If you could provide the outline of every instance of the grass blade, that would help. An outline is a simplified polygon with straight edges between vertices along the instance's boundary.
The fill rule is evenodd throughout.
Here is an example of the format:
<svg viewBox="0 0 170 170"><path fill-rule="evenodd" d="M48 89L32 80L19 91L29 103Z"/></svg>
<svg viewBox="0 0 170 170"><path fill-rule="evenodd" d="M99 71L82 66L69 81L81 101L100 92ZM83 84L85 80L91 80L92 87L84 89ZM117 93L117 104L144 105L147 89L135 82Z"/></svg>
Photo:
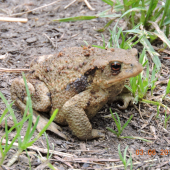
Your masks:
<svg viewBox="0 0 170 170"><path fill-rule="evenodd" d="M108 127L106 127L106 129L113 133L118 137L118 133L112 129Z"/></svg>
<svg viewBox="0 0 170 170"><path fill-rule="evenodd" d="M152 143L152 141L139 137L127 136L122 136L119 138L125 139L123 138L134 139L142 140L143 141Z"/></svg>
<svg viewBox="0 0 170 170"><path fill-rule="evenodd" d="M44 133L51 123L55 118L58 112L58 109L56 109L53 113L51 117L50 118L50 119L46 125L44 127L39 133L37 137L35 138L30 142L25 145L25 149L26 148L30 146L36 141L37 141L40 136Z"/></svg>
<svg viewBox="0 0 170 170"><path fill-rule="evenodd" d="M124 161L121 153L120 147L120 143L118 146L118 152L120 160L123 162L124 165Z"/></svg>
<svg viewBox="0 0 170 170"><path fill-rule="evenodd" d="M99 32L104 32L106 28L110 26L115 19L111 19L104 27L96 31Z"/></svg>
<svg viewBox="0 0 170 170"><path fill-rule="evenodd" d="M158 0L151 0L150 3L148 11L147 9L147 14L145 20L143 24L144 24L145 27L152 14L158 3Z"/></svg>
<svg viewBox="0 0 170 170"><path fill-rule="evenodd" d="M118 132L121 132L121 124L119 116L115 111L115 113L117 117L118 122L118 126L117 129L118 127Z"/></svg>
<svg viewBox="0 0 170 170"><path fill-rule="evenodd" d="M112 112L110 108L110 112L115 123L118 129L119 125Z"/></svg>
<svg viewBox="0 0 170 170"><path fill-rule="evenodd" d="M129 123L133 117L133 115L130 116L130 117L123 126L122 128L122 132L124 130Z"/></svg>
<svg viewBox="0 0 170 170"><path fill-rule="evenodd" d="M72 17L59 19L55 19L52 21L59 22L64 22L75 21L88 20L94 19L99 17L95 16L78 16L76 17Z"/></svg>
<svg viewBox="0 0 170 170"><path fill-rule="evenodd" d="M6 108L0 118L0 125L2 123L3 119L8 112L8 109ZM14 102L13 101L10 105L11 108L12 106Z"/></svg>
<svg viewBox="0 0 170 170"><path fill-rule="evenodd" d="M120 18L121 18L133 11L137 11L135 12L141 11L145 11L147 10L143 7L134 7L136 8L132 8L126 11Z"/></svg>
<svg viewBox="0 0 170 170"><path fill-rule="evenodd" d="M153 48L149 41L146 37L143 37L140 42L141 42L150 55L158 70L160 70L161 66L161 63L159 57L158 58L159 55Z"/></svg>
<svg viewBox="0 0 170 170"><path fill-rule="evenodd" d="M8 110L11 114L12 118L14 122L14 124L17 124L18 123L15 115L13 110L10 105L9 105L7 100L6 100L4 96L1 92L0 90L0 96L5 104L6 104L6 106ZM17 127L16 126L16 128L17 128Z"/></svg>
<svg viewBox="0 0 170 170"><path fill-rule="evenodd" d="M101 0L104 2L113 7L113 1L109 0Z"/></svg>
<svg viewBox="0 0 170 170"><path fill-rule="evenodd" d="M163 42L167 44L170 49L170 42L164 33L155 22L151 22L151 21L149 22L153 25L157 32L153 32L153 34L154 34L160 38Z"/></svg>
<svg viewBox="0 0 170 170"><path fill-rule="evenodd" d="M166 0L164 12L159 25L160 27L160 29L162 29L165 17L167 16L170 17L167 15L169 12L170 4L170 0Z"/></svg>
<svg viewBox="0 0 170 170"><path fill-rule="evenodd" d="M126 157L128 146L127 146L124 151L124 161L127 167L128 164L126 162Z"/></svg>
<svg viewBox="0 0 170 170"><path fill-rule="evenodd" d="M33 134L36 129L37 125L39 121L40 116L38 116L34 125L31 132L30 133L27 140L29 143L29 141L33 135Z"/></svg>

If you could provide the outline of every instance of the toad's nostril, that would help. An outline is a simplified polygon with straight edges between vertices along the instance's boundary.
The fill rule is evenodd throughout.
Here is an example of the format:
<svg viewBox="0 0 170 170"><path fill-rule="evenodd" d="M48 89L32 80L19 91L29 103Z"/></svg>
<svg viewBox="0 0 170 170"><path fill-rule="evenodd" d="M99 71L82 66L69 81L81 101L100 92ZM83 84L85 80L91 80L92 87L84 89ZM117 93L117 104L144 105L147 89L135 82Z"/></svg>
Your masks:
<svg viewBox="0 0 170 170"><path fill-rule="evenodd" d="M133 64L131 64L131 67L133 67Z"/></svg>

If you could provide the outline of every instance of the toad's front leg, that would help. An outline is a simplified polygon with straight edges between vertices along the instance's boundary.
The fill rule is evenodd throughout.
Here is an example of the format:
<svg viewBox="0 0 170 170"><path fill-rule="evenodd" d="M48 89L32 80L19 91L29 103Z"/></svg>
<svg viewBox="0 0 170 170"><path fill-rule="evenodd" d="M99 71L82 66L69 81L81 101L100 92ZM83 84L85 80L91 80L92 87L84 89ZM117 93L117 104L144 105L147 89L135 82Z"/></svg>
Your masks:
<svg viewBox="0 0 170 170"><path fill-rule="evenodd" d="M28 80L27 81L28 88L31 96L32 101L33 113L33 123L35 123L38 115L40 114L37 112L49 112L51 108L51 104L50 93L48 89L44 83L38 80L32 79ZM27 96L24 82L22 78L17 78L12 82L11 89L11 96L12 100L15 100L15 105L16 105L20 108L22 113L24 112L26 108ZM55 133L61 137L65 139L67 139L67 138L64 134L59 131L58 132L58 128L60 131L61 129L59 126L52 122L48 128L48 130L49 130ZM47 123L48 121L48 119L41 115L37 126L37 130L40 131L42 130Z"/></svg>
<svg viewBox="0 0 170 170"><path fill-rule="evenodd" d="M81 140L86 140L96 138L100 138L100 137L104 138L105 135L103 133L102 134L100 130L92 129L92 126L89 120L89 118L92 118L101 107L101 103L103 103L103 101L107 100L107 96L105 94L101 95L100 93L91 95L90 91L85 91L76 95L69 100L65 103L62 109L62 113L63 113L69 126L73 133L75 135Z"/></svg>

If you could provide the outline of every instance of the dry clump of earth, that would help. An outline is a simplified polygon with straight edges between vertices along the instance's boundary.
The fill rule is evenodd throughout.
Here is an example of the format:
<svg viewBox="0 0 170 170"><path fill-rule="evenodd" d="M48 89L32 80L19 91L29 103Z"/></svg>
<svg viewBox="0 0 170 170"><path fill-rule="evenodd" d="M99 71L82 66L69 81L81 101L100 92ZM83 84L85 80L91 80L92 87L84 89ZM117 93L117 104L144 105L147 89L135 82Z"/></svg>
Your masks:
<svg viewBox="0 0 170 170"><path fill-rule="evenodd" d="M67 154L62 156L53 155L51 162L56 168L61 169L102 169L111 169L114 162L115 165L122 164L119 160L118 147L119 143L122 152L129 145L127 155L132 155L133 162L140 162L133 167L137 168L142 168L149 167L151 163L153 169L169 169L170 163L169 157L170 155L170 142L169 125L168 123L167 130L163 129L164 113L165 112L163 108L160 109L160 118L156 120L155 116L157 112L156 107L144 104L140 104L140 109L141 117L138 111L133 107L129 107L125 110L120 110L117 106L117 102L105 105L91 121L93 129L105 130L105 140L96 139L84 142L73 136L67 126L62 127L65 134L69 137L69 141L65 141L57 136L52 132L48 132L48 139L52 150L54 145L54 151L60 151ZM94 15L108 8L108 6L101 1L94 0L89 2L95 11L90 10L83 2L77 2L66 9L63 8L71 2L66 0L47 7L24 14L19 17L28 18L28 23L5 22L1 22L0 31L0 68L11 69L29 69L30 62L38 56L59 53L63 48L85 45L84 41L86 41L91 45L102 45L102 41L101 34L95 30L101 28L109 21L105 18L87 21L71 22L67 23L50 22L54 19L83 15ZM5 16L25 12L44 5L48 2L44 0L37 1L33 0L31 1L9 0L1 1L0 2L0 15ZM119 139L110 132L106 130L106 127L110 127L116 130L115 124L112 118L106 118L110 113L110 107L114 113L116 111L120 115L122 126L133 113L133 119L123 132L121 136L138 136L152 141L152 143L145 142L140 140L124 139ZM21 73L11 72L0 72L0 90L9 102L11 101L10 87L14 78L21 76ZM160 58L163 65L162 73L158 81L164 82L169 79L169 69L170 61L163 58L168 56L166 53L160 53ZM29 169L29 160L24 152L12 167L14 169ZM40 160L31 153L37 154L36 150L28 149L31 159L31 166L33 170L42 164ZM44 135L33 145L44 150L46 147L46 141ZM158 96L165 92L166 86L159 84L156 89L154 95ZM15 106L13 106L18 121L22 119L21 111ZM11 149L4 163L5 165L17 150ZM4 103L0 99L0 115L6 107ZM106 41L109 40L110 35L108 30L103 33ZM20 135L24 136L27 126L26 122ZM15 136L14 130L8 140L11 140ZM2 125L0 135L1 137L5 132ZM122 165L116 169L124 169ZM155 149L154 156L151 151ZM48 4L55 1L49 0ZM140 51L141 47L136 47ZM163 103L168 106L168 102ZM42 156L46 156L45 152ZM73 157L71 161L70 155Z"/></svg>

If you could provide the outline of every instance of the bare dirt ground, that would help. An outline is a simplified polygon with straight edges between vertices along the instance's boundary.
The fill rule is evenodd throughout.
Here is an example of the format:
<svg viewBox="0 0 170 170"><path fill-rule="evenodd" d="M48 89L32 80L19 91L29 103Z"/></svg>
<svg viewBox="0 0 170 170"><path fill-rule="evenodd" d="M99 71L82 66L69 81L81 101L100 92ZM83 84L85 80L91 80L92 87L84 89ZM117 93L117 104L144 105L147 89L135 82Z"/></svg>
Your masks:
<svg viewBox="0 0 170 170"><path fill-rule="evenodd" d="M68 127L62 127L64 133L69 137L69 141L65 141L49 131L48 136L50 148L56 150L67 154L63 156L55 154L51 157L51 162L58 170L71 169L111 169L115 166L123 164L119 161L118 148L119 143L122 152L129 145L127 154L129 158L131 152L133 163L138 162L133 169L170 169L170 141L169 124L167 130L163 129L164 111L162 108L160 111L160 118L156 120L155 116L157 112L156 107L142 104L140 104L140 110L143 120L140 116L139 112L133 107L129 107L125 110L119 110L115 103L110 104L112 105L107 105L91 120L93 128L105 130L106 138L103 140L98 139L84 142L79 140L72 135ZM77 2L66 9L63 8L72 1L65 0L43 8L21 15L22 18L28 18L28 23L4 22L0 22L0 57L4 56L4 58L0 58L0 69L4 68L9 69L28 69L31 60L37 56L54 53L58 52L64 48L85 45L83 41L87 41L91 45L102 45L102 35L95 30L102 27L107 23L107 19L96 19L89 21L84 21L64 23L50 22L54 19L84 15L94 15L109 7L101 1L93 0L89 1L96 10L92 11L88 9L84 2ZM23 0L0 0L0 16L6 16L17 13L26 12L35 8L54 2L54 0L44 1L46 0ZM144 142L140 140L124 139L119 139L110 132L106 131L106 127L116 128L115 124L111 118L105 118L106 115L110 115L109 108L118 113L121 119L123 125L131 115L134 115L133 119L123 132L121 136L138 136L152 141L152 143ZM21 75L21 73L11 72L0 72L0 90L10 103L10 87L13 79ZM13 165L11 169L29 169L29 163L26 153L23 153L17 162ZM34 170L43 163L33 154L38 154L35 149L27 149L31 159L31 166ZM161 53L160 59L164 65L164 70L160 80L167 80L169 77L169 60L162 60L165 54ZM45 137L43 136L33 145L39 148L46 149L46 144ZM159 95L165 91L165 86L158 85L155 95ZM13 105L18 121L21 120L22 116L17 108ZM11 156L17 151L13 148L9 153L7 158L4 163L5 165ZM0 98L0 115L5 108L5 105ZM108 30L103 33L107 43L110 35ZM27 125L26 123L20 135L24 136ZM4 135L4 128L0 127L0 136ZM11 133L10 140L14 137L15 131ZM124 169L122 165L116 169ZM47 154L42 153L44 157ZM43 170L43 167L38 168ZM153 132L155 129L155 135Z"/></svg>

